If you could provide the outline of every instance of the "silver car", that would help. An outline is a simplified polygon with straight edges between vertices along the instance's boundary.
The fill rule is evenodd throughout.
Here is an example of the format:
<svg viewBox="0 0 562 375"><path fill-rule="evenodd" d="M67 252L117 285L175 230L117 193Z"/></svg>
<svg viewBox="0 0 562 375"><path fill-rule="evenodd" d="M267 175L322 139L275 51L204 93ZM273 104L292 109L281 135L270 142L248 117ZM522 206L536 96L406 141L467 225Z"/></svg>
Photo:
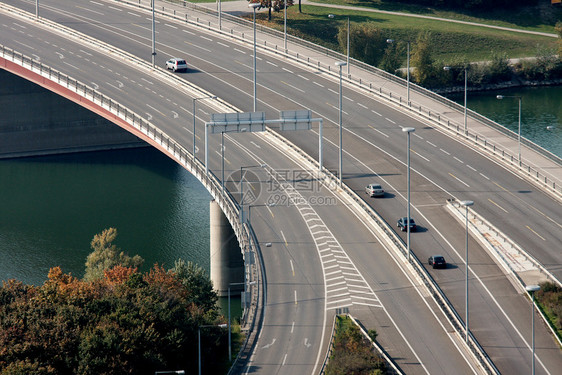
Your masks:
<svg viewBox="0 0 562 375"><path fill-rule="evenodd" d="M385 194L384 190L380 184L369 184L365 189L366 194L367 194L371 197L381 197Z"/></svg>
<svg viewBox="0 0 562 375"><path fill-rule="evenodd" d="M170 58L166 63L166 68L171 70L175 72L176 71L186 71L187 69L187 64L185 60L184 59L174 58Z"/></svg>

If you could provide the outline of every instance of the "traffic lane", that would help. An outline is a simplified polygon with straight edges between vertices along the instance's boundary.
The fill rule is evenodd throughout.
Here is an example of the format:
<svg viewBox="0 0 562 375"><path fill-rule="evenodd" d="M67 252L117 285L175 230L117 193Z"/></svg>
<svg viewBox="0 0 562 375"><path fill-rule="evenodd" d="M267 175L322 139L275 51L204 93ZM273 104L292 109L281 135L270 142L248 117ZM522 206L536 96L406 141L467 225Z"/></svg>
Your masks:
<svg viewBox="0 0 562 375"><path fill-rule="evenodd" d="M281 69L284 69L288 75L288 78L286 79L290 78L291 75L294 75L294 72L286 68L282 67ZM303 78L307 79L306 78L305 76L301 74L297 74L298 77L302 79ZM336 92L334 90L329 88L328 90L329 90ZM263 75L266 77L269 75L265 74ZM168 35L164 33L163 33L163 35ZM353 99L349 99L352 101L353 101ZM387 117L386 120L389 120ZM267 61L268 63L270 62L268 61ZM261 61L261 58L260 59Z"/></svg>
<svg viewBox="0 0 562 375"><path fill-rule="evenodd" d="M436 200L431 197L424 197L422 192L419 197L414 194L413 199L416 203L413 212L417 212L417 217L413 215L422 226L422 233L412 233L411 238L413 251L417 254L424 254L420 257L423 263L431 253L423 251L429 251L442 254L451 261L462 264L462 255L453 247L444 242L439 232L447 232L456 227L463 228L460 224L452 221L449 214L444 214L442 206L446 196ZM449 270L446 274L442 273L443 277L437 280L461 316L465 316L462 312L464 308L464 285L463 281L466 277L463 267ZM486 291L486 301L474 305L476 309L480 309L485 312L489 311L489 316L485 317L481 324L486 324L501 331L508 328L510 332L516 329L512 327L502 327L501 322L497 321L497 317L505 314L505 310L503 311L494 304L492 294ZM510 336L509 332L503 332L503 334L495 333L491 336L497 341L505 340L506 348L496 346L487 348L494 351L491 355L511 357L514 353L510 352L510 348L518 346ZM368 200L376 205L376 209L380 212L397 203L392 199L373 199ZM422 187L426 184L420 176L413 175L413 186ZM391 209L392 213L398 211L405 213L405 202ZM443 222L439 230L433 226L429 227L429 223L438 222ZM493 290L493 293L504 293L503 289ZM471 288L482 289L482 285L476 284ZM524 306L519 306L519 312L524 313ZM400 192L402 197L401 202L405 201L404 192ZM516 353L514 360L521 359L520 355ZM510 310L509 314L518 314L514 310ZM493 264L489 258L487 264ZM481 319L478 315L472 319ZM420 217L429 216L427 220ZM431 209L437 211L432 214ZM482 333L488 334L489 330Z"/></svg>
<svg viewBox="0 0 562 375"><path fill-rule="evenodd" d="M379 325L367 327L376 329L379 334L378 339L397 361L406 373L414 373L425 372L433 374L440 373L472 373L470 367L458 350L450 334L451 328L442 314L437 312L437 318L429 307L438 309L427 295L423 297L413 287L410 279L401 271L396 272L405 260L398 257L397 262L390 256L376 237L354 216L352 218L329 214L332 210L332 206L320 206L316 208L339 240L346 252L373 289L381 303L381 307L365 310L365 306L357 304L350 307L350 314L358 313L365 321L371 321ZM412 358L403 352L409 347L395 347L398 337L405 337L416 357ZM374 312L375 316L365 315Z"/></svg>
<svg viewBox="0 0 562 375"><path fill-rule="evenodd" d="M270 194L277 192L274 182L268 177L262 177L265 173L262 168L253 168L246 171L246 178L251 172L260 176L259 199L250 205L250 217L259 239L266 267L268 298L266 309L265 329L260 338L258 348L252 362L252 366L263 367L283 373L312 373L316 360L325 349L321 348L322 342L329 342L322 339L322 335L330 330L323 331L325 319L317 314L324 310L324 290L321 269L316 269L317 257L311 257L310 253L302 250L310 247L311 240L308 232L302 230L305 226L301 217L294 207L279 205L269 205L272 199ZM264 161L255 157L254 149L244 148L242 150L229 152L234 156L231 169L227 173L239 174L239 165L258 165ZM283 155L278 155L279 167L286 166ZM260 227L272 233L272 237L263 237ZM216 157L211 162L213 166L219 164ZM236 141L232 139L230 148L236 147ZM248 185L245 195L251 189ZM264 245L271 242L271 248ZM245 164L241 161L244 156Z"/></svg>

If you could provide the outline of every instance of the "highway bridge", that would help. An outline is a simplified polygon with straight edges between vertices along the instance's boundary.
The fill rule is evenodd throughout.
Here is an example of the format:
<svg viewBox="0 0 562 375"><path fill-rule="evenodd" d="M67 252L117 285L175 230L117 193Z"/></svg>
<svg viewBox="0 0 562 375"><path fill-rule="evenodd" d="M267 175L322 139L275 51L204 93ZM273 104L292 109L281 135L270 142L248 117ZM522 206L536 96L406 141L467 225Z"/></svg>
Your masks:
<svg viewBox="0 0 562 375"><path fill-rule="evenodd" d="M323 118L324 170L318 173L318 127L305 131L224 134L224 149L219 134L209 138L209 175L203 165L204 125L212 112L253 112L253 44L251 23L236 22L223 15L220 30L213 12L158 2L156 67L151 67L151 16L149 3L77 0L70 3L58 0L41 1L37 19L35 2L12 0L0 3L0 43L3 47L2 67L65 96L115 122L161 150L196 175L218 201L238 235L243 249L259 250L259 256L250 276L259 290L253 339L243 357L241 372L311 374L320 372L328 347L332 321L336 311L347 311L379 334L377 341L403 373L445 374L498 372L511 374L531 372L531 304L520 285L495 262L481 242L469 237L470 341L466 346L463 327L465 316L465 226L445 209L447 200L474 200L474 210L533 257L545 270L539 277L533 271L519 278L531 284L549 274L559 281L562 274L560 189L562 177L559 160L524 143L521 163L514 159L517 142L475 114L468 119L469 135L462 132L462 113L453 105L422 90L413 90L410 104L405 99L404 83L354 62L343 86L343 186L337 186L339 78L334 62L343 58L291 38L285 53L281 37L260 31L257 38L257 110L275 119L282 110L309 109L315 118ZM411 235L412 260L406 261L403 234L394 232L397 218L406 214L406 135L401 128L411 126L412 212L421 229ZM561 349L543 322L536 325L536 373L555 374L562 364ZM251 226L239 223L240 173L243 168L252 178L247 186L257 199L245 207ZM190 70L185 73L167 73L162 67L169 56L186 57ZM429 255L442 254L452 266L443 271L424 266ZM380 181L386 190L385 198L371 199L364 194L365 185ZM193 127L192 99L217 95L217 99L198 100ZM223 154L226 175L224 195L221 184ZM196 160L191 156L195 138Z"/></svg>

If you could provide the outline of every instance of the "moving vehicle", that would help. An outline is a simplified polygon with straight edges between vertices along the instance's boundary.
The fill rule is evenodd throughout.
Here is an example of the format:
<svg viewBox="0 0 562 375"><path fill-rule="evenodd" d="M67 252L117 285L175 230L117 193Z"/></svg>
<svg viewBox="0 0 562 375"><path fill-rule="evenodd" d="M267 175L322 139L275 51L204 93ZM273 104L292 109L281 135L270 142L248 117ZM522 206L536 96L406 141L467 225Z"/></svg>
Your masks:
<svg viewBox="0 0 562 375"><path fill-rule="evenodd" d="M407 229L406 225L408 225L408 220L406 217L402 217L398 219L397 225L401 230L402 231L406 231ZM410 228L410 232L415 231L416 231L417 227L415 222L413 218L410 218L409 223Z"/></svg>
<svg viewBox="0 0 562 375"><path fill-rule="evenodd" d="M370 184L365 188L365 192L371 197L379 197L384 196L385 193L384 190L380 184Z"/></svg>
<svg viewBox="0 0 562 375"><path fill-rule="evenodd" d="M166 63L166 68L171 70L175 72L176 71L186 71L187 69L187 64L185 60L184 59L176 58L170 58Z"/></svg>
<svg viewBox="0 0 562 375"><path fill-rule="evenodd" d="M434 255L430 257L429 256L428 263L429 265L433 266L434 270L436 268L446 268L447 266L447 264L443 256L439 255Z"/></svg>

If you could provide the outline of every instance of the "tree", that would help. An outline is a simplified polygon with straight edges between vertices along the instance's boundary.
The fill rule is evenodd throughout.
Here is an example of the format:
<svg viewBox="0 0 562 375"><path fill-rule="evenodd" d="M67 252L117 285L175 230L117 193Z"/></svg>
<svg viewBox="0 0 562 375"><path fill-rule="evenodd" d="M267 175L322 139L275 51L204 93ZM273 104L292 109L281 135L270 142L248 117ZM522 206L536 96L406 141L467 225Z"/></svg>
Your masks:
<svg viewBox="0 0 562 375"><path fill-rule="evenodd" d="M212 282L206 274L203 268L189 261L186 263L183 259L179 259L175 263L174 267L169 271L175 273L176 277L181 280L183 285L193 292L189 299L191 302L210 310L218 302L218 296L216 292L213 288Z"/></svg>
<svg viewBox="0 0 562 375"><path fill-rule="evenodd" d="M417 40L413 47L411 55L411 64L414 68L413 75L414 80L421 85L431 85L435 80L437 75L436 73L436 69L433 65L434 61L431 54L430 35L429 33L419 35Z"/></svg>
<svg viewBox="0 0 562 375"><path fill-rule="evenodd" d="M402 62L403 52L403 48L401 48L395 43L389 43L386 48L379 67L386 71L394 74L400 67Z"/></svg>
<svg viewBox="0 0 562 375"><path fill-rule="evenodd" d="M135 268L141 266L144 260L138 255L131 257L120 250L113 242L117 236L117 230L114 228L104 229L103 233L96 234L91 242L91 247L93 252L88 255L86 262L86 269L84 279L90 281L104 277L104 271L118 265L126 267L131 267Z"/></svg>
<svg viewBox="0 0 562 375"><path fill-rule="evenodd" d="M384 50L387 44L386 39L382 34L381 30L377 27L375 23L369 22L371 23L350 23L350 55L353 57L375 66L379 64ZM341 50L346 51L347 47L347 23L346 23L338 28L338 42Z"/></svg>

